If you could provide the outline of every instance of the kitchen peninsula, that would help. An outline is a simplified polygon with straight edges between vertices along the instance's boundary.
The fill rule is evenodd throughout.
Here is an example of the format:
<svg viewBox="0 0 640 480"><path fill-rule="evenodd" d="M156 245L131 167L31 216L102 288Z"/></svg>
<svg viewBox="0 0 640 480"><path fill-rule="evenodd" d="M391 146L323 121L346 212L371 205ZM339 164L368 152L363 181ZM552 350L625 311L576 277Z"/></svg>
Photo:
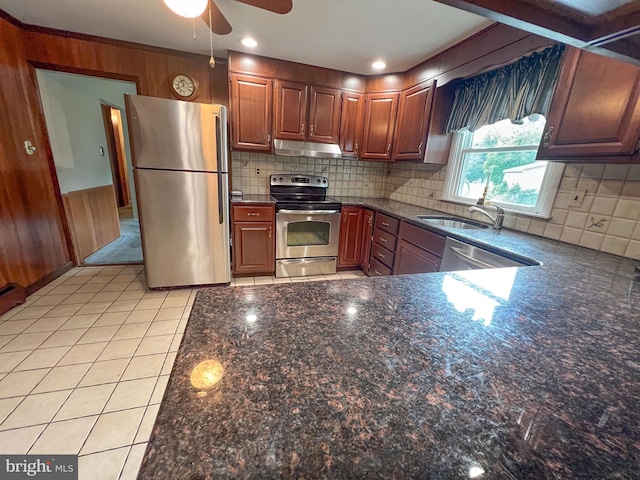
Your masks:
<svg viewBox="0 0 640 480"><path fill-rule="evenodd" d="M543 266L465 272L404 275L344 281L283 284L224 289L204 289L198 294L141 470L139 479L285 478L636 478L640 460L637 401L640 391L637 380L640 369L640 282L632 260L515 232L484 230L468 234L459 230L448 234L536 259ZM416 216L430 211L398 202L352 199L386 214L418 224Z"/></svg>

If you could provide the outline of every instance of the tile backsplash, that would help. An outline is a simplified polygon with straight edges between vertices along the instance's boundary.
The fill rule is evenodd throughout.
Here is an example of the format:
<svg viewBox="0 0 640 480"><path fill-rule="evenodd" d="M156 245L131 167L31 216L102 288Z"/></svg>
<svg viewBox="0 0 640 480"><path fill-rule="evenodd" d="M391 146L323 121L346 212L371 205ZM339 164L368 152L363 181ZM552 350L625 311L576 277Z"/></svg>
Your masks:
<svg viewBox="0 0 640 480"><path fill-rule="evenodd" d="M232 189L241 191L246 194L269 194L269 175L277 173L295 173L323 176L329 179L328 196L354 196L370 198L384 198L385 192L387 165L383 163L369 162L344 159L320 159L301 157L289 157L243 152L232 152Z"/></svg>
<svg viewBox="0 0 640 480"><path fill-rule="evenodd" d="M504 227L635 259L640 259L640 165L567 164L552 211L552 218L547 220L521 215L507 214ZM267 194L269 190L269 175L273 173L296 172L326 176L330 183L328 194L335 196L354 196L372 198L387 198L461 216L484 220L479 214L469 214L466 206L440 200L447 166L415 164L391 164L340 159L317 159L234 152L232 165L233 189L252 194ZM576 188L588 191L580 207L568 207L571 190Z"/></svg>
<svg viewBox="0 0 640 480"><path fill-rule="evenodd" d="M506 214L504 227L635 259L640 259L640 165L568 164L567 163L552 210L551 219L545 220L523 215ZM446 166L392 164L387 179L387 191L384 197L461 216L485 220L479 213L469 214L467 206L440 200L446 172ZM586 195L580 207L569 207L570 193L575 188L586 190Z"/></svg>

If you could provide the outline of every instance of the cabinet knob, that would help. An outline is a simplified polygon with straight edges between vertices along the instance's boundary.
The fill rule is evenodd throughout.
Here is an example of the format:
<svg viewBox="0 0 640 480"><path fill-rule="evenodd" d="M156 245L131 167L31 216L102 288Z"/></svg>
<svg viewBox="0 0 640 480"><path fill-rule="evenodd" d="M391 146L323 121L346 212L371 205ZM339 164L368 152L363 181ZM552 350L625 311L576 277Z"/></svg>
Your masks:
<svg viewBox="0 0 640 480"><path fill-rule="evenodd" d="M383 253L379 252L378 251L377 256L381 258L385 258L385 255Z"/></svg>
<svg viewBox="0 0 640 480"><path fill-rule="evenodd" d="M379 270L375 269L374 271L376 275L381 276L383 275L381 274L383 273L379 272Z"/></svg>
<svg viewBox="0 0 640 480"><path fill-rule="evenodd" d="M301 125L301 131L302 135L304 133L305 125L303 122Z"/></svg>
<svg viewBox="0 0 640 480"><path fill-rule="evenodd" d="M267 144L270 145L271 140L271 136L269 133L266 137Z"/></svg>
<svg viewBox="0 0 640 480"><path fill-rule="evenodd" d="M382 237L380 237L380 241L384 243L388 242L386 241L388 240Z"/></svg>
<svg viewBox="0 0 640 480"><path fill-rule="evenodd" d="M383 226L389 227L390 225L389 223L382 221L384 222L381 222Z"/></svg>
<svg viewBox="0 0 640 480"><path fill-rule="evenodd" d="M30 140L25 140L23 144L23 147L28 155L33 155L36 150L36 148L32 143Z"/></svg>
<svg viewBox="0 0 640 480"><path fill-rule="evenodd" d="M359 147L358 143L356 143L355 146L354 152L356 156L358 155L358 151Z"/></svg>
<svg viewBox="0 0 640 480"><path fill-rule="evenodd" d="M551 139L553 131L553 126L550 126L547 131L544 135L543 137L542 144L544 147L548 147L550 144Z"/></svg>
<svg viewBox="0 0 640 480"><path fill-rule="evenodd" d="M314 135L314 126L312 123L310 126L310 134L313 135Z"/></svg>

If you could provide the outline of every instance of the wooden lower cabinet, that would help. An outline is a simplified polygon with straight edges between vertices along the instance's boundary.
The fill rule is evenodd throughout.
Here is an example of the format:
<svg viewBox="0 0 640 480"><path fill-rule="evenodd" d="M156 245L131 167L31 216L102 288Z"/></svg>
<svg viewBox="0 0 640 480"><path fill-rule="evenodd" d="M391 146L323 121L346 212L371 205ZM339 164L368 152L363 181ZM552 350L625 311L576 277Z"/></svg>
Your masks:
<svg viewBox="0 0 640 480"><path fill-rule="evenodd" d="M395 255L396 258L393 275L425 273L437 272L439 269L441 258L434 255L404 240L400 240Z"/></svg>
<svg viewBox="0 0 640 480"><path fill-rule="evenodd" d="M356 267L360 265L361 257L362 239L363 231L364 209L361 207L348 206L342 207L341 214L341 221L339 242L338 267Z"/></svg>
<svg viewBox="0 0 640 480"><path fill-rule="evenodd" d="M366 274L369 269L370 256L372 247L372 241L375 216L375 212L365 208L363 219L363 228L362 243L360 261L360 267Z"/></svg>
<svg viewBox="0 0 640 480"><path fill-rule="evenodd" d="M430 231L412 225L405 222L401 222L399 230L399 237L395 254L395 259L393 275L404 274L430 273L439 271L442 256L444 249L445 237Z"/></svg>
<svg viewBox="0 0 640 480"><path fill-rule="evenodd" d="M275 239L274 210L273 206L264 207L232 206L233 228L233 274L273 274L275 270ZM257 221L247 221L246 218L261 218Z"/></svg>

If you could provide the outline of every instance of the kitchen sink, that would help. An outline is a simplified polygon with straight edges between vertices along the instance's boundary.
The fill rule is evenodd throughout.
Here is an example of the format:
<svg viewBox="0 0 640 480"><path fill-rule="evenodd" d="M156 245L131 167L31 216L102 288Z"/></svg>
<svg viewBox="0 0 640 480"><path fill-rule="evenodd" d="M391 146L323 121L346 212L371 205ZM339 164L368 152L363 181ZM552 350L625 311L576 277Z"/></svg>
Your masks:
<svg viewBox="0 0 640 480"><path fill-rule="evenodd" d="M489 228L489 225L479 222L459 217L435 215L417 215L417 218L424 221L429 224L436 226L461 229L482 229Z"/></svg>

